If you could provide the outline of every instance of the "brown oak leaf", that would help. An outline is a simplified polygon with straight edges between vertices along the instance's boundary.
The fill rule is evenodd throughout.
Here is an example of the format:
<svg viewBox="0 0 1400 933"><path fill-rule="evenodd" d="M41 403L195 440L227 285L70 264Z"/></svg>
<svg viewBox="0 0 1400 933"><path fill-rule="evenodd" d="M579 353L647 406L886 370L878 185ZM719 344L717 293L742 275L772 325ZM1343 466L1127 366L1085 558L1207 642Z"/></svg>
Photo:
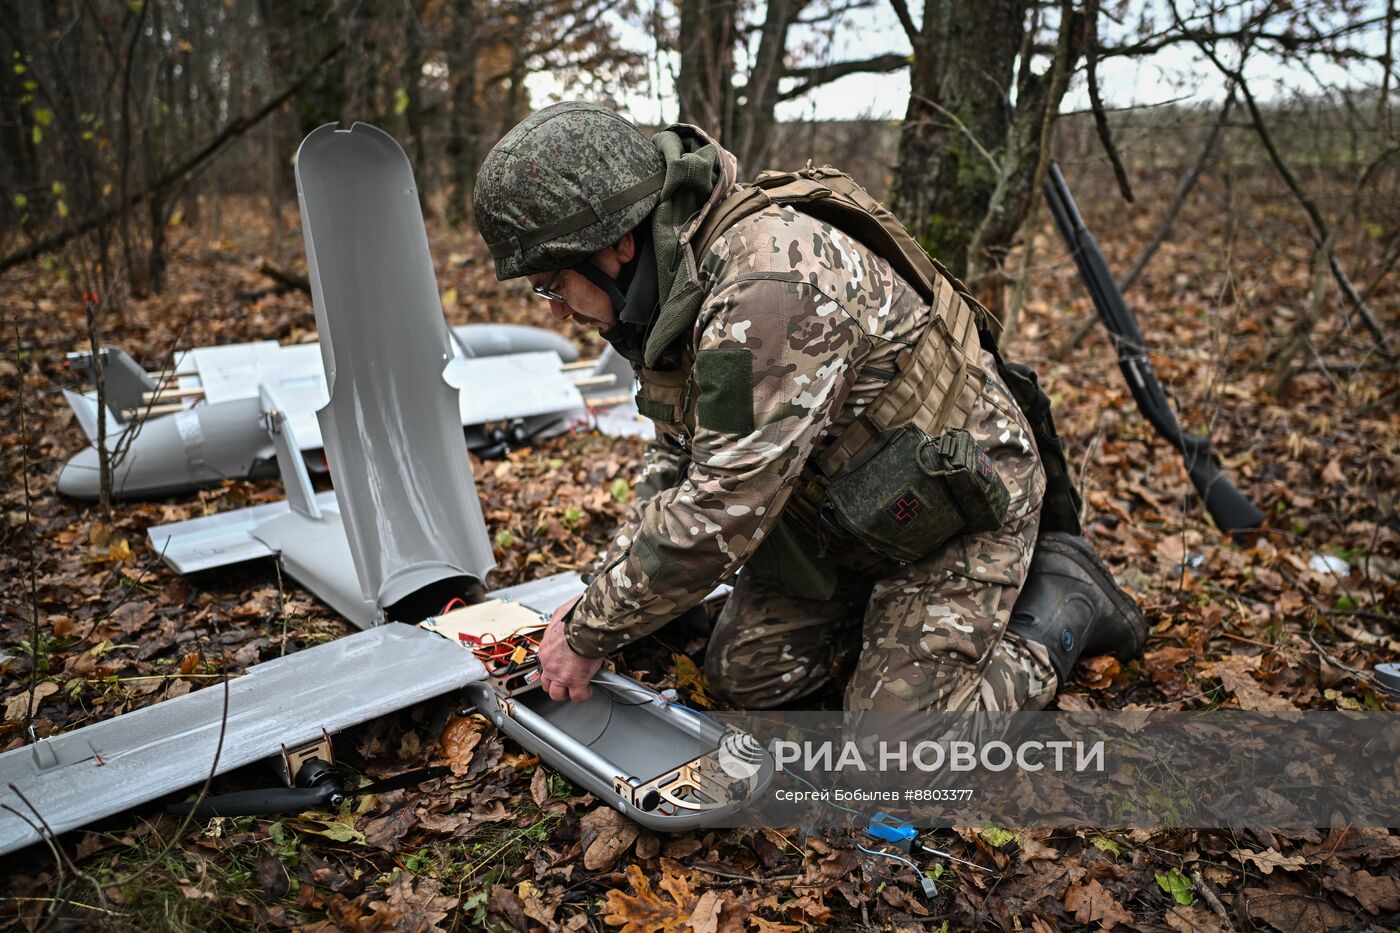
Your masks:
<svg viewBox="0 0 1400 933"><path fill-rule="evenodd" d="M1293 871L1306 867L1307 859L1302 856L1290 856L1284 855L1275 849L1270 848L1262 852L1258 852L1242 849L1236 849L1231 852L1242 864L1247 861L1253 862L1264 875L1271 874L1276 867L1288 871Z"/></svg>
<svg viewBox="0 0 1400 933"><path fill-rule="evenodd" d="M406 871L401 871L388 887L386 899L371 904L377 929L388 929L406 933L434 933L443 929L440 924L458 904L456 898L442 894L440 884L434 879L417 877Z"/></svg>
<svg viewBox="0 0 1400 933"><path fill-rule="evenodd" d="M1221 933L1223 928L1215 915L1198 907L1178 905L1167 910L1163 918L1167 927L1181 933Z"/></svg>
<svg viewBox="0 0 1400 933"><path fill-rule="evenodd" d="M1085 884L1071 885L1066 892L1064 902L1065 910L1073 914L1080 923L1101 922L1104 929L1109 929L1118 924L1130 925L1133 920L1133 915L1124 909L1116 900L1111 893L1096 880L1092 880Z"/></svg>
<svg viewBox="0 0 1400 933"><path fill-rule="evenodd" d="M659 891L653 890L649 881L637 865L631 864L626 867L626 876L632 891L630 895L616 889L606 892L604 921L610 925L620 927L622 933L678 933L689 928L691 916L698 901L684 876L664 868Z"/></svg>
<svg viewBox="0 0 1400 933"><path fill-rule="evenodd" d="M691 911L687 921L694 933L718 933L720 917L724 904L719 891L709 890L700 895Z"/></svg>
<svg viewBox="0 0 1400 933"><path fill-rule="evenodd" d="M1302 885L1287 883L1269 888L1245 888L1241 896L1248 905L1248 917L1257 927L1260 920L1282 933L1321 933L1350 927L1355 918L1352 914L1342 912L1323 899L1312 894Z"/></svg>
<svg viewBox="0 0 1400 933"><path fill-rule="evenodd" d="M803 929L800 925L792 924L769 920L758 916L750 916L749 921L755 933L797 933Z"/></svg>
<svg viewBox="0 0 1400 933"><path fill-rule="evenodd" d="M390 852L398 851L399 841L415 823L415 807L410 804L404 804L392 809L383 815L372 818L365 823L362 830L369 845Z"/></svg>
<svg viewBox="0 0 1400 933"><path fill-rule="evenodd" d="M584 867L592 871L608 871L630 847L639 835L640 829L637 825L611 808L599 807L581 818L581 839Z"/></svg>
<svg viewBox="0 0 1400 933"><path fill-rule="evenodd" d="M1356 899L1369 914L1376 915L1382 910L1391 911L1400 910L1400 878L1388 875L1376 875L1364 870L1352 872L1342 872L1335 876L1324 881L1326 886Z"/></svg>
<svg viewBox="0 0 1400 933"><path fill-rule="evenodd" d="M439 742L442 757L446 760L455 775L465 775L470 767L476 746L481 742L484 725L483 720L473 717L454 717L447 722Z"/></svg>

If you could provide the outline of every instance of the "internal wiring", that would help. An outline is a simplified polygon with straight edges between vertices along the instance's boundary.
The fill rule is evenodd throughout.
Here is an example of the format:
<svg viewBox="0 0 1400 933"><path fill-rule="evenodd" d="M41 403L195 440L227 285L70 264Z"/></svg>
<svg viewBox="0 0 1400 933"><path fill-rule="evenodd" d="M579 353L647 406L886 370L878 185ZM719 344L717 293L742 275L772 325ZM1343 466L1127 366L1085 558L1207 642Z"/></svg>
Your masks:
<svg viewBox="0 0 1400 933"><path fill-rule="evenodd" d="M537 658L539 643L539 626L530 626L520 628L500 639L490 633L479 636L459 632L457 638L486 668L491 676L507 676L516 672L520 667ZM457 596L445 604L439 615L445 615L457 607L467 607L465 601Z"/></svg>
<svg viewBox="0 0 1400 933"><path fill-rule="evenodd" d="M919 877L923 877L923 873L913 861L903 856L897 854L871 849L857 843L857 848L861 851L871 855L881 856L899 861L907 865L913 869Z"/></svg>
<svg viewBox="0 0 1400 933"><path fill-rule="evenodd" d="M605 685L594 680L591 685L597 687L609 697L610 701L616 705L627 707L635 707L649 704L654 702L653 698L645 695L643 699L636 702L623 702L619 701L613 691L613 685Z"/></svg>

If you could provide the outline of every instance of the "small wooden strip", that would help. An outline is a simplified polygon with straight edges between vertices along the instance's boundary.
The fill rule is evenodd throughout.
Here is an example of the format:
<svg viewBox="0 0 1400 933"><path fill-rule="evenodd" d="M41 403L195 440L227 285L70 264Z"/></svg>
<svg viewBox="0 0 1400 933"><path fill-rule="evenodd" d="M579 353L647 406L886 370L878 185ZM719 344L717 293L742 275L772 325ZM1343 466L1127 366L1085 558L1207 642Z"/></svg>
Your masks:
<svg viewBox="0 0 1400 933"><path fill-rule="evenodd" d="M124 420L129 421L169 414L184 410L184 405L178 402L172 404L126 409L123 413Z"/></svg>
<svg viewBox="0 0 1400 933"><path fill-rule="evenodd" d="M611 396L587 399L585 400L588 406L593 409L604 408L622 404L632 400L632 395L628 393Z"/></svg>
<svg viewBox="0 0 1400 933"><path fill-rule="evenodd" d="M581 389L597 388L615 385L617 380L615 374L605 374L598 376L579 377L572 380L575 387Z"/></svg>
<svg viewBox="0 0 1400 933"><path fill-rule="evenodd" d="M180 378L189 377L195 377L200 374L195 370L181 370L177 371L164 370L160 371L151 371L146 374L155 382L164 382Z"/></svg>
<svg viewBox="0 0 1400 933"><path fill-rule="evenodd" d="M161 399L177 399L197 397L203 397L205 391L204 387L172 388L163 388L143 393L143 401L149 402Z"/></svg>

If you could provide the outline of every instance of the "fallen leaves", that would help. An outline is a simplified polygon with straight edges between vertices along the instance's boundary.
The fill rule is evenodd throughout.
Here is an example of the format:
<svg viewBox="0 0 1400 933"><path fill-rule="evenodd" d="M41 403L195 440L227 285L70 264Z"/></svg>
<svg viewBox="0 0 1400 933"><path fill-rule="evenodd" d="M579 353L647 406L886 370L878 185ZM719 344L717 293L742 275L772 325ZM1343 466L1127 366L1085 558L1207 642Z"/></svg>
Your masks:
<svg viewBox="0 0 1400 933"><path fill-rule="evenodd" d="M481 718L473 716L451 718L446 725L439 740L439 744L442 756L451 768L454 775L462 776L467 774L471 766L475 749L481 741L486 724Z"/></svg>
<svg viewBox="0 0 1400 933"><path fill-rule="evenodd" d="M677 688L688 692L691 702L703 708L711 708L716 704L705 692L706 685L703 674L694 662L687 656L679 653L671 655L675 666L675 679Z"/></svg>
<svg viewBox="0 0 1400 933"><path fill-rule="evenodd" d="M398 933L431 933L445 929L440 925L459 904L456 898L443 894L440 883L432 878L418 877L406 872L399 872L386 891L387 899L370 904L376 926L392 930Z"/></svg>
<svg viewBox="0 0 1400 933"><path fill-rule="evenodd" d="M1163 918L1166 925L1171 929L1180 933L1222 933L1223 929L1219 920L1215 915L1198 907L1178 905L1167 910Z"/></svg>
<svg viewBox="0 0 1400 933"><path fill-rule="evenodd" d="M1118 577L1130 581L1154 628L1145 660L1087 659L1058 700L1059 709L1200 708L1218 702L1243 709L1372 708L1376 701L1346 668L1365 671L1398 650L1384 620L1400 586L1400 539L1384 506L1395 499L1393 412L1352 413L1318 374L1303 374L1287 406L1259 395L1251 364L1265 356L1268 314L1210 320L1234 328L1231 357L1202 341L1199 251L1169 241L1141 281L1135 299L1157 363L1187 420L1206 417L1236 481L1268 512L1277 534L1238 547L1207 524L1176 456L1141 422L1099 334L1061 363L1038 352L1042 341L1066 323L1065 308L1088 309L1069 266L1033 279L1013 355L1034 354L1091 505L1085 529ZM255 925L427 930L515 925L571 929L597 924L602 892L641 899L630 877L640 870L659 911L689 930L794 933L805 925L853 926L864 907L873 926L898 927L922 905L904 867L868 864L849 844L710 830L667 837L643 831L585 795L552 797L550 773L479 719L449 719L438 745L396 727L362 757L392 773L394 757L438 753L459 779L440 789L415 789L356 818L288 819L287 861L258 828L185 842L254 869L281 920L254 917L211 877L185 881L194 897ZM53 734L213 682L205 678L348 633L342 620L287 579L281 593L266 566L189 582L158 566L143 576L146 527L282 497L276 481L227 483L182 501L119 504L109 523L36 483L32 515L45 670L32 670L23 611L4 622L5 740L19 745L28 682L40 684L38 735ZM986 928L991 905L1002 904L1029 929L1139 925L1210 931L1222 923L1202 902L1184 906L1154 880L1194 857L1195 833L1035 836L1014 826L969 844L1021 837L993 890L975 888L980 872L944 875L949 898L931 911L954 927ZM593 565L629 507L641 444L583 433L546 441L474 469L492 532L508 531L494 586ZM1238 929L1273 927L1289 933L1352 927L1396 909L1397 834L1353 827L1314 841L1280 838L1217 843L1200 873L1220 890ZM206 295L213 312L190 322L185 345L314 337L311 303L297 294L241 304L230 289L250 287L237 238L210 245L223 255L212 267L194 250L172 254L170 294L131 301L111 337L152 366L171 344L181 296ZM519 320L529 306L491 276L479 242L453 241L439 285L453 320ZM24 361L38 462L56 462L85 444L56 389L75 385L57 355L37 350ZM3 282L8 308L39 308L21 326L35 348L70 346L83 321L38 269L16 269ZM1086 195L1091 226L1119 233L1104 245L1115 265L1128 261L1151 233L1147 211L1107 220ZM1284 273L1307 266L1310 244L1299 264L1268 249L1268 275L1240 282L1262 309L1297 292ZM692 646L647 668L701 705L711 704ZM27 545L0 554L8 606L29 607ZM15 433L5 447L12 480L0 495L12 529L27 522ZM422 858L424 872L462 872L473 851L493 860L465 884L458 910L455 887L395 867ZM1312 554L1344 555L1354 570L1348 579L1308 570ZM261 206L234 222L264 244L274 237ZM740 875L707 888L697 864ZM57 882L35 877L24 896L51 897ZM134 849L146 837L130 831L107 846ZM321 860L338 862L334 897L329 885ZM1248 219L1269 221L1267 191ZM1380 380L1361 372L1353 381L1375 390Z"/></svg>
<svg viewBox="0 0 1400 933"><path fill-rule="evenodd" d="M1350 929L1351 915L1338 909L1322 898L1316 896L1300 885L1288 883L1271 888L1252 887L1243 890L1244 916L1251 923L1262 921L1281 933L1330 933L1335 930Z"/></svg>
<svg viewBox="0 0 1400 933"><path fill-rule="evenodd" d="M365 842L369 845L390 852L398 852L400 839L410 830L416 821L415 807L406 803L392 808L386 813L366 821L362 829Z"/></svg>
<svg viewBox="0 0 1400 933"><path fill-rule="evenodd" d="M1235 849L1230 853L1242 863L1249 862L1254 864L1262 874L1268 875L1276 869L1281 869L1287 871L1294 871L1307 866L1307 859L1301 855L1291 856L1285 855L1274 849L1270 848L1262 852L1258 852L1241 849Z"/></svg>
<svg viewBox="0 0 1400 933"><path fill-rule="evenodd" d="M303 813L294 826L300 832L320 836L332 841L363 845L366 841L366 836L351 824L333 819L323 819Z"/></svg>
<svg viewBox="0 0 1400 933"><path fill-rule="evenodd" d="M5 702L5 720L23 720L30 708L31 700L31 693L27 691L22 691L7 698ZM36 713L44 699L59 693L59 685L52 681L43 681L34 686L32 693L32 710Z"/></svg>
<svg viewBox="0 0 1400 933"><path fill-rule="evenodd" d="M1243 710L1272 711L1297 710L1297 706L1286 698L1265 693L1251 673L1259 668L1259 658L1243 655L1234 655L1202 666L1200 671L1204 676L1218 678L1224 688L1234 699L1237 706Z"/></svg>
<svg viewBox="0 0 1400 933"><path fill-rule="evenodd" d="M1133 915L1122 907L1109 891L1104 888L1097 880L1091 880L1086 884L1072 884L1065 893L1064 904L1065 910L1073 915L1081 923L1097 922L1102 924L1104 929L1110 929L1119 924L1127 925L1133 923Z"/></svg>
<svg viewBox="0 0 1400 933"><path fill-rule="evenodd" d="M626 867L626 878L631 890L630 894L615 889L607 891L603 918L606 923L620 928L620 933L678 933L690 927L691 919L699 900L682 874L672 870L664 870L657 889L653 889L651 883L636 864Z"/></svg>
<svg viewBox="0 0 1400 933"><path fill-rule="evenodd" d="M1324 880L1325 886L1354 898L1370 914L1377 915L1382 911L1400 911L1400 879L1392 875L1376 875L1364 869L1353 871L1343 870Z"/></svg>
<svg viewBox="0 0 1400 933"><path fill-rule="evenodd" d="M610 869L632 845L639 835L640 827L610 807L597 807L581 819L581 841L584 867L593 871L605 871Z"/></svg>
<svg viewBox="0 0 1400 933"><path fill-rule="evenodd" d="M1098 690L1106 688L1121 671L1121 663L1110 655L1082 659L1074 673L1079 682L1089 689Z"/></svg>

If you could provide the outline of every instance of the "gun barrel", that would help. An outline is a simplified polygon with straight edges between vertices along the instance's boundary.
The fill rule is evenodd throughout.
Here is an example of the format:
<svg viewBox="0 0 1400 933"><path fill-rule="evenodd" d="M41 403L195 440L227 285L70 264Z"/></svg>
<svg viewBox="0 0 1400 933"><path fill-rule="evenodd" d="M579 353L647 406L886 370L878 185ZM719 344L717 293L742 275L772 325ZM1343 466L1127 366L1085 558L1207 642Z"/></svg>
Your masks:
<svg viewBox="0 0 1400 933"><path fill-rule="evenodd" d="M1188 434L1181 429L1167 395L1147 357L1144 338L1094 238L1088 230L1058 166L1052 163L1043 190L1055 224L1070 251L1099 317L1113 339L1119 366L1139 409L1157 432L1183 455L1188 473L1216 524L1225 532L1234 533L1257 528L1263 523L1263 514L1221 471L1206 437Z"/></svg>

